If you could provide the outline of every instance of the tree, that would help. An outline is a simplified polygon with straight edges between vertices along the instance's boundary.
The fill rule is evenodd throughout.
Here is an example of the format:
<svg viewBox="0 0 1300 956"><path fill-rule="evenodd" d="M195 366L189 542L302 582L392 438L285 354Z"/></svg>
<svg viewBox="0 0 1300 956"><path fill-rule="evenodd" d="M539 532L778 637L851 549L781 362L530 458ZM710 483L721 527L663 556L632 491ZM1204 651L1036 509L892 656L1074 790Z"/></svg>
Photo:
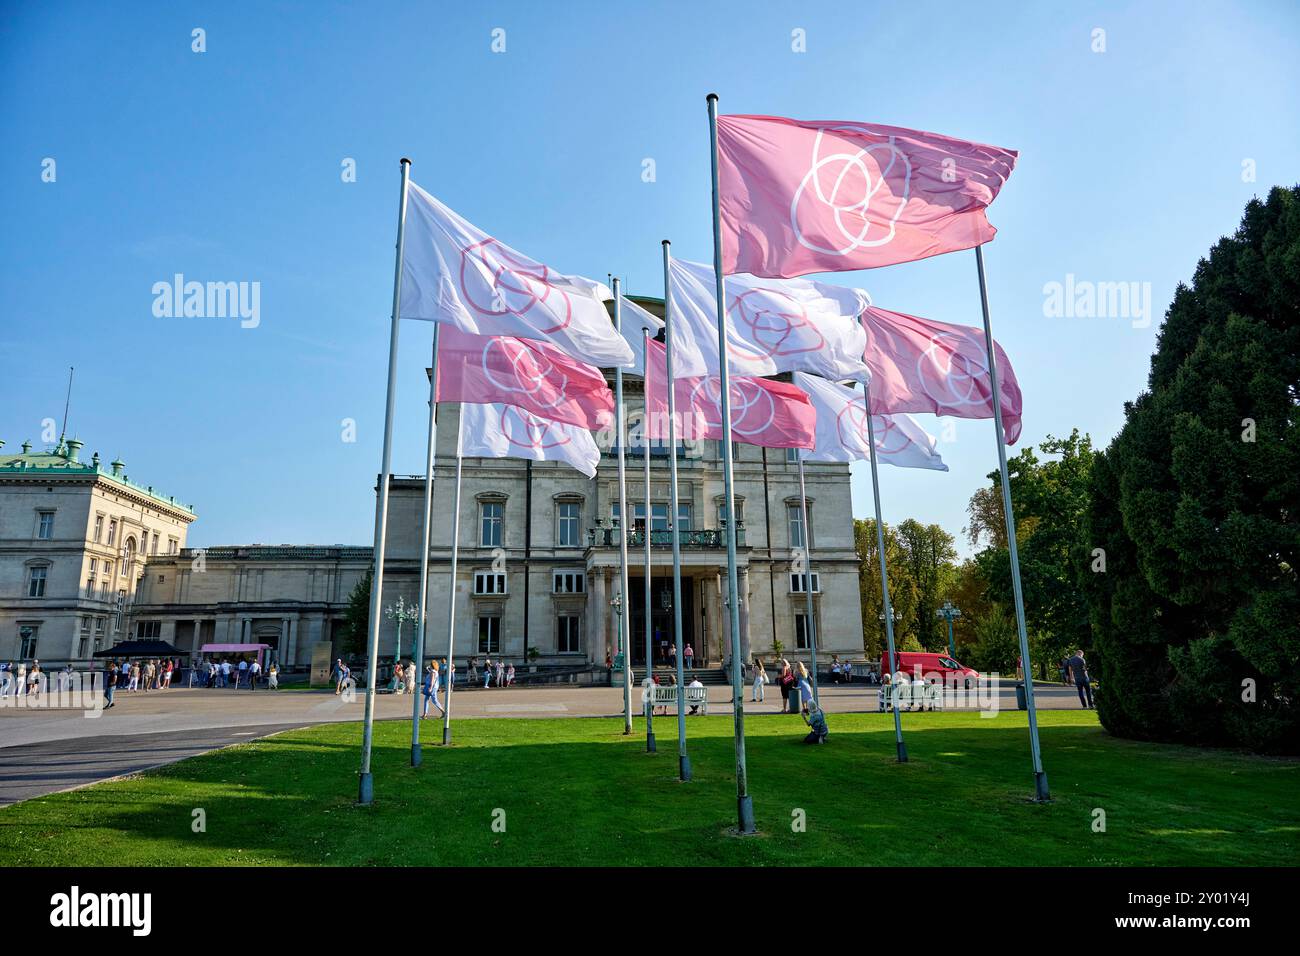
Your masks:
<svg viewBox="0 0 1300 956"><path fill-rule="evenodd" d="M947 650L947 624L935 616L956 576L955 562L957 557L953 536L936 524L925 525L908 518L898 526L896 535L901 553L899 563L890 566L891 574L897 573L910 583L910 606L906 608L904 624L907 632L924 651Z"/></svg>
<svg viewBox="0 0 1300 956"><path fill-rule="evenodd" d="M1265 201L1251 200L1237 233L1219 241L1198 265L1190 286L1180 285L1164 319L1145 392L1126 406L1126 423L1093 468L1085 527L1086 544L1104 552L1105 572L1079 568L1095 637L1099 716L1110 732L1132 737L1239 746L1270 752L1300 752L1300 588L1296 560L1300 547L1300 443L1296 426L1300 397L1300 187L1274 188Z"/></svg>
<svg viewBox="0 0 1300 956"><path fill-rule="evenodd" d="M886 641L880 616L882 608L880 566L875 521L870 519L854 519L855 550L861 559L859 578L865 651L869 659L879 660L883 654ZM886 524L883 529L887 565L890 570L891 600L897 601L901 593L911 592L907 581L901 581L897 571L901 563L901 552L895 532ZM900 636L896 630L896 642Z"/></svg>
<svg viewBox="0 0 1300 956"><path fill-rule="evenodd" d="M368 568L364 576L355 584L349 595L347 609L341 630L340 653L347 655L364 656L367 651L373 571Z"/></svg>
<svg viewBox="0 0 1300 956"><path fill-rule="evenodd" d="M1018 634L1014 614L1002 605L994 604L973 619L974 642L968 646L969 654L962 662L983 673L995 672L1002 675L1014 675L1017 660L1020 656Z"/></svg>

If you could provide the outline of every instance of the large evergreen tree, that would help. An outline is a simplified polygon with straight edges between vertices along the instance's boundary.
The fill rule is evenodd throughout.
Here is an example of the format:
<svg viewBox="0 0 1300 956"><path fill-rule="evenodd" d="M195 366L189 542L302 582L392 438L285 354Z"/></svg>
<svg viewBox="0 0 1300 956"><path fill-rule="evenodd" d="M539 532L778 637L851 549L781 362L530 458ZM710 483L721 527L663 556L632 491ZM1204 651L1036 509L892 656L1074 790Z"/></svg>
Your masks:
<svg viewBox="0 0 1300 956"><path fill-rule="evenodd" d="M1146 391L1126 407L1126 424L1093 468L1084 545L1105 550L1105 572L1094 571L1090 562L1075 563L1090 606L1100 690L1097 709L1106 728L1119 735L1238 746L1274 752L1300 752L1300 589L1296 564L1300 541L1300 443L1296 428L1300 389L1300 187L1273 189L1266 200L1250 202L1238 233L1217 243L1197 268L1191 286L1179 286L1161 329Z"/></svg>

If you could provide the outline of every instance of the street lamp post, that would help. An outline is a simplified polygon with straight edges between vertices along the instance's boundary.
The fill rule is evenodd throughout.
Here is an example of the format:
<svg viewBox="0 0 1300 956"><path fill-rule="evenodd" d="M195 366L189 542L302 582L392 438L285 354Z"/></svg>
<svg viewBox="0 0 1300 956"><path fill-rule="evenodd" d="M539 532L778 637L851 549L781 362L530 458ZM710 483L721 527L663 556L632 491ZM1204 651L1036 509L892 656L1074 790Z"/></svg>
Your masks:
<svg viewBox="0 0 1300 956"><path fill-rule="evenodd" d="M405 622L418 620L419 614L419 606L414 604L407 605L402 597L399 597L397 603L388 607L385 612L388 617L396 622L397 628L395 646L394 675L400 664L402 627Z"/></svg>
<svg viewBox="0 0 1300 956"><path fill-rule="evenodd" d="M961 617L962 613L958 608L949 601L945 601L941 608L936 611L936 617L947 620L948 630L948 641L950 656L955 660L956 658L953 634L953 622Z"/></svg>

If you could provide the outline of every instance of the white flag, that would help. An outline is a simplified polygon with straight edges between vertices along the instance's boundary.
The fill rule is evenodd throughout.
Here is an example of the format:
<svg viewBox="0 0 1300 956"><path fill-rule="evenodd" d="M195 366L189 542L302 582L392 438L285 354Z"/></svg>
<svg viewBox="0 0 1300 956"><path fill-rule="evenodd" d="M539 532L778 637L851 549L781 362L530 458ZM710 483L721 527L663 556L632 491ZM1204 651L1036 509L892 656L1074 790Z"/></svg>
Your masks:
<svg viewBox="0 0 1300 956"><path fill-rule="evenodd" d="M622 311L621 316L622 334L633 354L633 362L624 368L632 373L643 378L645 373L645 363L643 331L648 330L653 340L665 324L662 320L626 297L622 297Z"/></svg>
<svg viewBox="0 0 1300 956"><path fill-rule="evenodd" d="M603 301L613 297L606 285L580 276L563 275L533 260L479 230L412 182L408 198L401 296L401 318L452 323L469 334L514 336L551 342L577 360L600 367L626 366L633 357L624 340L616 334Z"/></svg>
<svg viewBox="0 0 1300 956"><path fill-rule="evenodd" d="M817 414L815 450L804 457L808 462L844 462L869 459L870 446L863 392L814 376L796 372L793 377L796 386L807 394ZM937 440L926 432L912 416L904 413L873 416L877 462L901 467L948 471L947 467L936 450Z"/></svg>
<svg viewBox="0 0 1300 956"><path fill-rule="evenodd" d="M536 461L560 461L593 478L600 460L600 451L590 431L579 426L544 419L516 406L500 404L480 404L466 403L460 405L460 455L467 457L501 458L506 457L529 459Z"/></svg>
<svg viewBox="0 0 1300 956"><path fill-rule="evenodd" d="M800 279L772 279L742 274L725 276L729 368L737 375L766 376L785 371L806 371L833 379L866 381L870 373L862 359L867 337L857 317L872 303L866 292ZM674 259L670 265L675 370L680 365L684 376L717 375L718 359L715 277L711 266Z"/></svg>

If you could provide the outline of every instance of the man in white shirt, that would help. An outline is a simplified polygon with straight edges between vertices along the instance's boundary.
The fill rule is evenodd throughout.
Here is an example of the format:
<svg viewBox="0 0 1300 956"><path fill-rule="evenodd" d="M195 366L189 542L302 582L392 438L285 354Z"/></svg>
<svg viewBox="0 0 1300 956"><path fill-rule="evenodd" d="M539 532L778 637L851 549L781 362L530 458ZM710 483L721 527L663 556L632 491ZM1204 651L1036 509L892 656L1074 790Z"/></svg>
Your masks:
<svg viewBox="0 0 1300 956"><path fill-rule="evenodd" d="M250 690L255 690L257 681L261 671L260 661L254 660L248 669L249 687Z"/></svg>

